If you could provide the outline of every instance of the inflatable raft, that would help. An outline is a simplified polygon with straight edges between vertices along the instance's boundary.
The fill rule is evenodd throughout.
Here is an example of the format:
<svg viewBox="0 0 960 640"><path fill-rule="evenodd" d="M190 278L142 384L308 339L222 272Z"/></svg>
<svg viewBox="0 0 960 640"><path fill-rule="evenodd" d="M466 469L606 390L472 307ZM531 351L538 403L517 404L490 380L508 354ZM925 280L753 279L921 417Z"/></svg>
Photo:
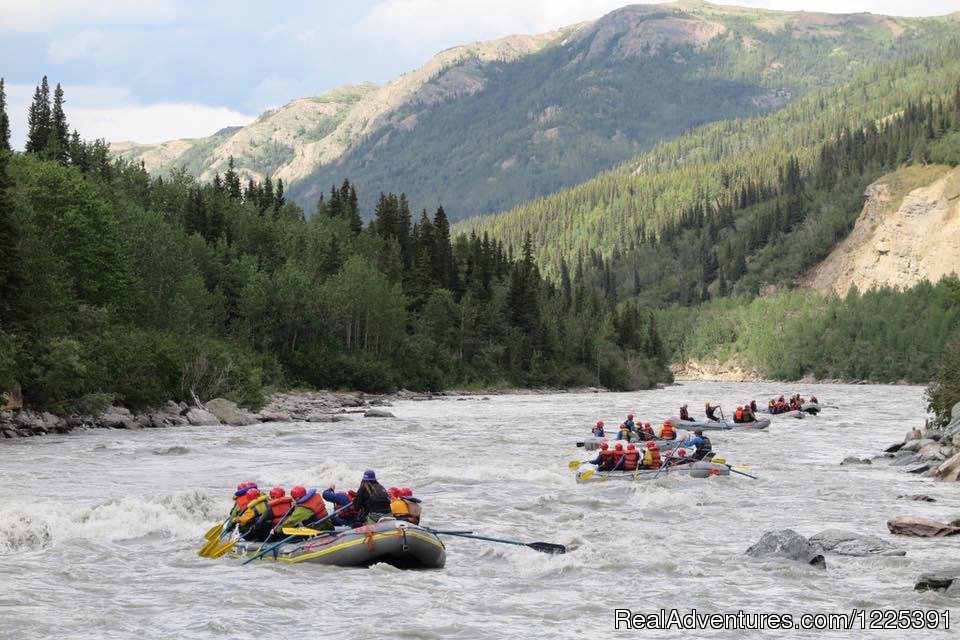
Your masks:
<svg viewBox="0 0 960 640"><path fill-rule="evenodd" d="M762 430L768 428L771 423L770 418L762 417L751 422L739 423L724 421L682 421L679 417L675 416L670 419L678 428L692 430L699 428L705 431L736 430Z"/></svg>
<svg viewBox="0 0 960 640"><path fill-rule="evenodd" d="M770 409L763 409L758 411L758 413L762 413L767 415L771 415L780 417L789 418L803 419L807 415L804 411L798 410L787 411L778 413L773 413L768 410Z"/></svg>
<svg viewBox="0 0 960 640"><path fill-rule="evenodd" d="M305 562L346 567L366 567L379 563L385 563L401 569L438 569L445 565L445 547L438 537L422 527L403 521L386 518L377 523L357 528L333 531L329 534L291 541L264 555L259 559L291 564ZM234 547L230 554L240 559L253 556L261 549L261 543L240 541Z"/></svg>
<svg viewBox="0 0 960 640"><path fill-rule="evenodd" d="M658 473L657 469L633 471L600 471L589 473L577 471L576 480L578 484L604 482L614 480L637 481L651 480L657 477L682 474L692 477L703 478L714 476L730 476L730 469L724 464L702 461L692 463L673 465L667 467Z"/></svg>
<svg viewBox="0 0 960 640"><path fill-rule="evenodd" d="M578 447L582 447L587 451L599 450L601 442L606 441L612 448L619 442L626 444L623 440L618 441L614 438L599 438L591 436L585 438L584 441L575 443ZM657 443L657 445L661 452L676 448L685 438L670 440L656 439L652 440ZM638 449L645 447L648 441L640 440L632 441Z"/></svg>

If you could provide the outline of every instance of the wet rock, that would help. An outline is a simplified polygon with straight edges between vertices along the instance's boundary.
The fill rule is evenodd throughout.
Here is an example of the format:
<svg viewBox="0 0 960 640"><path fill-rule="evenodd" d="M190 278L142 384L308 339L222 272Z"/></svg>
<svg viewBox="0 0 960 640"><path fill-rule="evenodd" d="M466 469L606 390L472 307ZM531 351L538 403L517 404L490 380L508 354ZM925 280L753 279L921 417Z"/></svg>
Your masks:
<svg viewBox="0 0 960 640"><path fill-rule="evenodd" d="M160 408L160 412L167 414L179 416L183 413L181 406L175 402L171 400L163 404Z"/></svg>
<svg viewBox="0 0 960 640"><path fill-rule="evenodd" d="M914 454L903 454L902 452L894 455L897 455L891 463L890 462L891 466L906 466L910 465L915 464L920 461L919 457Z"/></svg>
<svg viewBox="0 0 960 640"><path fill-rule="evenodd" d="M312 414L306 418L305 422L316 423L330 423L350 421L351 420L347 415L339 414Z"/></svg>
<svg viewBox="0 0 960 640"><path fill-rule="evenodd" d="M829 552L840 555L853 556L866 556L870 555L891 556L906 556L906 551L898 548L879 537L837 529L828 529L813 536L808 540L812 546L822 553Z"/></svg>
<svg viewBox="0 0 960 640"><path fill-rule="evenodd" d="M919 576L915 584L915 590L940 590L949 589L960 584L960 566L952 567L926 572Z"/></svg>
<svg viewBox="0 0 960 640"><path fill-rule="evenodd" d="M759 541L746 550L746 554L754 557L775 556L794 560L820 568L826 568L824 556L805 538L791 529L785 529L767 532L762 535Z"/></svg>
<svg viewBox="0 0 960 640"><path fill-rule="evenodd" d="M847 456L840 464L841 466L854 465L868 465L872 464L870 459L866 458L861 458L854 456Z"/></svg>
<svg viewBox="0 0 960 640"><path fill-rule="evenodd" d="M288 412L275 410L271 411L263 410L256 414L255 417L262 422L291 422L291 417Z"/></svg>
<svg viewBox="0 0 960 640"><path fill-rule="evenodd" d="M17 438L18 436L17 432L13 429L4 429L0 431L5 438L10 439Z"/></svg>
<svg viewBox="0 0 960 640"><path fill-rule="evenodd" d="M933 475L937 480L944 481L956 481L960 480L960 451L948 459L940 464L936 469Z"/></svg>
<svg viewBox="0 0 960 640"><path fill-rule="evenodd" d="M229 400L222 398L215 398L205 403L207 411L213 414L218 419L220 423L235 426L245 426L255 424L259 422L254 416L245 410L239 408L237 404Z"/></svg>
<svg viewBox="0 0 960 640"><path fill-rule="evenodd" d="M892 534L920 537L941 537L953 535L960 533L960 528L928 518L916 516L897 516L887 521L887 527Z"/></svg>
<svg viewBox="0 0 960 640"><path fill-rule="evenodd" d="M895 443L884 449L884 453L896 453L904 446L904 442Z"/></svg>
<svg viewBox="0 0 960 640"><path fill-rule="evenodd" d="M937 458L940 454L940 444L934 441L930 441L929 444L922 447L917 451L917 455L922 459L929 460Z"/></svg>
<svg viewBox="0 0 960 640"><path fill-rule="evenodd" d="M917 501L930 502L936 502L936 499L928 495L924 494L917 494L907 495L899 495L897 499L905 499Z"/></svg>
<svg viewBox="0 0 960 640"><path fill-rule="evenodd" d="M938 461L931 461L920 461L908 466L904 468L904 473L923 474L935 467Z"/></svg>
<svg viewBox="0 0 960 640"><path fill-rule="evenodd" d="M914 440L920 440L922 437L922 433L919 429L915 428L906 434L904 441L909 443Z"/></svg>
<svg viewBox="0 0 960 640"><path fill-rule="evenodd" d="M197 408L190 408L186 414L186 418L191 425L198 426L219 425L220 423L217 417L208 411Z"/></svg>
<svg viewBox="0 0 960 640"><path fill-rule="evenodd" d="M109 406L96 420L97 424L107 428L124 429L137 428L132 415L130 411L124 407L116 406Z"/></svg>
<svg viewBox="0 0 960 640"><path fill-rule="evenodd" d="M923 432L922 439L928 439L938 441L942 438L943 432L937 429L928 429Z"/></svg>
<svg viewBox="0 0 960 640"><path fill-rule="evenodd" d="M363 415L368 418L395 418L394 414L388 411L383 410L379 409L370 409L365 411Z"/></svg>
<svg viewBox="0 0 960 640"><path fill-rule="evenodd" d="M342 407L360 407L364 405L363 401L359 398L352 396L345 396L339 399L338 405Z"/></svg>

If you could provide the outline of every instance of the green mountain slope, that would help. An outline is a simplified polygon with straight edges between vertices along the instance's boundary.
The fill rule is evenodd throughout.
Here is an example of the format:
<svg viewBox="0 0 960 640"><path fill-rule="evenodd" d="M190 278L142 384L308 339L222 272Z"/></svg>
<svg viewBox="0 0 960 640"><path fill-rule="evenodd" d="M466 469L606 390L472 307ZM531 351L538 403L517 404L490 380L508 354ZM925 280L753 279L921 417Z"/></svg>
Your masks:
<svg viewBox="0 0 960 640"><path fill-rule="evenodd" d="M566 265L578 269L615 297L639 293L648 304L688 303L734 291L756 293L769 285L789 285L804 271L826 255L832 245L846 235L860 211L865 186L903 162L957 162L949 150L960 148L946 114L960 78L960 44L954 38L922 54L911 55L864 70L852 82L835 89L818 91L777 112L761 118L727 121L702 127L576 187L498 215L462 222L454 231L486 233L516 248L526 232L532 235L543 270L558 278ZM927 110L943 115L928 126Z"/></svg>
<svg viewBox="0 0 960 640"><path fill-rule="evenodd" d="M875 59L896 57L927 46L957 31L956 20L891 18L866 14L845 15L775 12L689 2L628 6L594 21L540 36L518 36L453 48L379 89L368 86L348 99L337 99L334 111L322 114L336 125L311 138L311 119L320 117L301 99L222 139L169 143L166 148L123 148L125 157L157 156L147 169L161 171L185 164L190 171L208 179L233 155L240 171L260 180L267 175L285 180L288 194L310 209L322 192L347 177L359 188L362 211L371 212L378 190L404 190L411 200L431 209L442 204L453 221L470 214L500 210L582 181L682 132L712 121L764 114L814 90L844 82Z"/></svg>

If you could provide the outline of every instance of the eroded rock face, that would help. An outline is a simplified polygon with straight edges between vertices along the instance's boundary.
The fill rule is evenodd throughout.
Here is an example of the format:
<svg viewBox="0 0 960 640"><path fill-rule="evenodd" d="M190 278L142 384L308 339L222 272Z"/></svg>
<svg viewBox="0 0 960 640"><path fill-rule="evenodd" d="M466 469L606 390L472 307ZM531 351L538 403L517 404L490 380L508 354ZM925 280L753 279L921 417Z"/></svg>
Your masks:
<svg viewBox="0 0 960 640"><path fill-rule="evenodd" d="M937 480L946 481L956 481L960 480L960 452L958 452L938 466L934 472L934 476Z"/></svg>
<svg viewBox="0 0 960 640"><path fill-rule="evenodd" d="M888 520L887 525L890 532L894 534L921 537L941 537L953 535L960 533L960 528L928 518L916 516L898 516Z"/></svg>
<svg viewBox="0 0 960 640"><path fill-rule="evenodd" d="M824 556L804 537L791 529L766 532L762 535L759 541L746 550L746 554L755 557L763 557L768 556L781 557L802 562L820 568L826 568Z"/></svg>

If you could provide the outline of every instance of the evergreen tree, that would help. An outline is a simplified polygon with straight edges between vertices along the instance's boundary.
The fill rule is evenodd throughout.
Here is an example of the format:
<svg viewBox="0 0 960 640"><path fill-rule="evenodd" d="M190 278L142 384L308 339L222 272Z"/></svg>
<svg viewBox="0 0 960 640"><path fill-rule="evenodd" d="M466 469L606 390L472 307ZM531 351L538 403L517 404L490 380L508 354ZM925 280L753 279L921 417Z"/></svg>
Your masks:
<svg viewBox="0 0 960 640"><path fill-rule="evenodd" d="M8 165L11 151L0 149L0 329L7 328L14 318L17 311L17 301L19 297L21 280L19 276L17 255L18 247L18 232L13 220L13 204L9 193L12 182L8 174Z"/></svg>
<svg viewBox="0 0 960 640"><path fill-rule="evenodd" d="M4 83L4 79L0 76L0 153L11 150L10 139L11 134L7 109Z"/></svg>
<svg viewBox="0 0 960 640"><path fill-rule="evenodd" d="M231 155L228 160L228 169L224 176L224 182L228 195L233 199L238 201L242 199L242 192L239 174L235 171L235 165L233 156Z"/></svg>
<svg viewBox="0 0 960 640"><path fill-rule="evenodd" d="M433 222L434 242L434 251L432 257L433 277L434 281L438 286L449 289L453 288L454 269L452 248L450 240L450 226L444 210L441 205L436 211Z"/></svg>
<svg viewBox="0 0 960 640"><path fill-rule="evenodd" d="M41 83L35 90L35 94L28 113L28 131L25 151L35 153L42 153L46 150L51 133L51 111L49 89L47 77L43 76Z"/></svg>
<svg viewBox="0 0 960 640"><path fill-rule="evenodd" d="M284 192L284 187L283 183L282 178L278 178L275 196L274 209L278 212L283 209L286 203L286 200Z"/></svg>
<svg viewBox="0 0 960 640"><path fill-rule="evenodd" d="M44 155L65 165L68 163L70 142L69 137L69 129L64 110L64 93L59 82L57 83L54 93L54 99L50 122L50 128Z"/></svg>

